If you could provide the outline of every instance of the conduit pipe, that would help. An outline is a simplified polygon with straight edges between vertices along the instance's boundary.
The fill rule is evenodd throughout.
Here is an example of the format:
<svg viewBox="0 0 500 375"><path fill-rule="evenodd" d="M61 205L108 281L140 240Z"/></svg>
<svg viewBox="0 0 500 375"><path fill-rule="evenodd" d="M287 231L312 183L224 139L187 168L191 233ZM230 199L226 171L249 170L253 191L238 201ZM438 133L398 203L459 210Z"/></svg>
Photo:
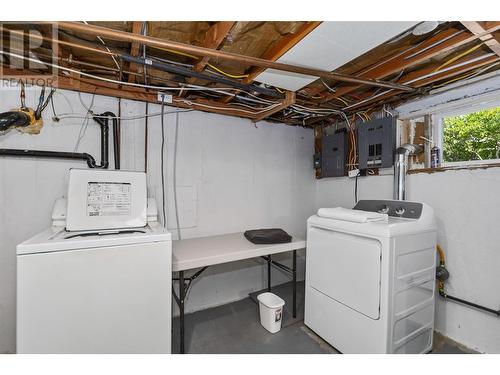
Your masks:
<svg viewBox="0 0 500 375"><path fill-rule="evenodd" d="M395 153L394 170L394 186L393 199L398 200L406 200L406 176L408 165L408 157L411 155L415 155L423 152L423 146L416 144L405 144L400 147L396 149Z"/></svg>

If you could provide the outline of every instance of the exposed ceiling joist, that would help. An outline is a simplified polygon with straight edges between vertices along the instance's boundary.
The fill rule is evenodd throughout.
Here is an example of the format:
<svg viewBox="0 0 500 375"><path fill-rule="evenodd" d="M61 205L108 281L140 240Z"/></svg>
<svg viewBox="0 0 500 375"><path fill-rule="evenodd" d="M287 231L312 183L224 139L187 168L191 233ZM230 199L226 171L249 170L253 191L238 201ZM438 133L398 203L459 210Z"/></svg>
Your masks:
<svg viewBox="0 0 500 375"><path fill-rule="evenodd" d="M229 21L220 21L212 25L207 31L204 39L200 45L205 48L215 49L219 49L231 30L237 22ZM208 57L204 57L194 65L193 68L194 71L199 72L203 71L209 62L210 58ZM200 81L195 78L189 78L188 81L189 84L196 84ZM184 97L188 92L184 92L179 95Z"/></svg>
<svg viewBox="0 0 500 375"><path fill-rule="evenodd" d="M470 31L476 36L483 35L478 38L494 52L500 57L500 43L491 33L483 34L487 32L477 21L462 21L461 23ZM497 23L500 24L500 22Z"/></svg>
<svg viewBox="0 0 500 375"><path fill-rule="evenodd" d="M142 21L133 21L132 26L132 33L136 34L140 34L141 32L142 27L143 23ZM140 43L134 42L131 44L130 55L135 57L139 56ZM139 69L138 65L134 63L130 63L129 66L129 70L132 72L137 72L140 70ZM136 76L132 74L131 73L128 77L128 82L135 82L135 78Z"/></svg>
<svg viewBox="0 0 500 375"><path fill-rule="evenodd" d="M223 42L226 38L229 33L236 23L232 21L221 21L212 25L207 31L204 39L200 46L205 48L214 49L219 49ZM202 71L206 66L209 61L210 57L203 57L200 61L195 64L193 68L196 71Z"/></svg>
<svg viewBox="0 0 500 375"><path fill-rule="evenodd" d="M128 32L74 22L58 22L57 24L60 29L69 30L89 35L98 36L109 39L130 42L137 42L145 44L151 47L162 49L171 49L180 52L192 54L202 57L213 57L222 60L235 62L248 66L255 66L263 68L268 68L295 73L342 81L395 89L412 92L413 88L402 85L394 84L372 79L361 79L357 77L321 70L270 61L264 59L211 49L181 43L173 42L153 37L136 35Z"/></svg>

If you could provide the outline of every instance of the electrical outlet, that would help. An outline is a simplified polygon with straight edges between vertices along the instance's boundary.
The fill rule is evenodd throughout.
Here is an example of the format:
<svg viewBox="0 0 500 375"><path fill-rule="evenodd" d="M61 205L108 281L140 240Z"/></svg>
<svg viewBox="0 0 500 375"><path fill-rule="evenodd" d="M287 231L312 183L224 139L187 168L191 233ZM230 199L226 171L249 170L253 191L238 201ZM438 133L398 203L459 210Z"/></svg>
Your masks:
<svg viewBox="0 0 500 375"><path fill-rule="evenodd" d="M158 92L158 101L161 102L168 103L172 103L172 100L173 98L171 94L161 93L163 92Z"/></svg>

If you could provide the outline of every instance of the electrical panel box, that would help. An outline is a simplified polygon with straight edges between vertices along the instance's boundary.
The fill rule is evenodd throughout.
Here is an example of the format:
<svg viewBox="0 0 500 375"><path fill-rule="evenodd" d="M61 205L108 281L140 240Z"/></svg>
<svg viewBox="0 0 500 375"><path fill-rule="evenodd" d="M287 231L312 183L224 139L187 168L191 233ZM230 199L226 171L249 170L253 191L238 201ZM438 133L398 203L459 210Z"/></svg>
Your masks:
<svg viewBox="0 0 500 375"><path fill-rule="evenodd" d="M386 117L377 119L364 123L358 124L358 135L359 169L382 168L391 167L393 164L396 139L396 119L393 117Z"/></svg>
<svg viewBox="0 0 500 375"><path fill-rule="evenodd" d="M321 172L321 177L337 177L345 175L346 166L348 151L348 139L346 131L342 131L331 135L325 135L322 137Z"/></svg>

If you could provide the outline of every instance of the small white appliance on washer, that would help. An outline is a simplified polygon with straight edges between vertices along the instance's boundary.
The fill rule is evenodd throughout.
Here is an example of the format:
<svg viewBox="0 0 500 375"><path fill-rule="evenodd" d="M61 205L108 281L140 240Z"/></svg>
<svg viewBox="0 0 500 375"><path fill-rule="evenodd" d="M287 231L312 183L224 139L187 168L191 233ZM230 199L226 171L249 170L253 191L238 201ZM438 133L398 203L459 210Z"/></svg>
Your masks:
<svg viewBox="0 0 500 375"><path fill-rule="evenodd" d="M146 174L141 172L71 169L67 199L56 200L52 216L53 226L17 246L17 353L171 353L171 235L157 221L157 211L154 199L146 199Z"/></svg>
<svg viewBox="0 0 500 375"><path fill-rule="evenodd" d="M308 218L305 309L305 324L342 353L425 353L432 349L433 337L435 296L436 226L432 208L425 204L405 201L375 200L362 200L357 203L353 210L347 210L334 218L315 216ZM382 213L388 216L378 221L357 220L356 217L369 217L371 213Z"/></svg>

